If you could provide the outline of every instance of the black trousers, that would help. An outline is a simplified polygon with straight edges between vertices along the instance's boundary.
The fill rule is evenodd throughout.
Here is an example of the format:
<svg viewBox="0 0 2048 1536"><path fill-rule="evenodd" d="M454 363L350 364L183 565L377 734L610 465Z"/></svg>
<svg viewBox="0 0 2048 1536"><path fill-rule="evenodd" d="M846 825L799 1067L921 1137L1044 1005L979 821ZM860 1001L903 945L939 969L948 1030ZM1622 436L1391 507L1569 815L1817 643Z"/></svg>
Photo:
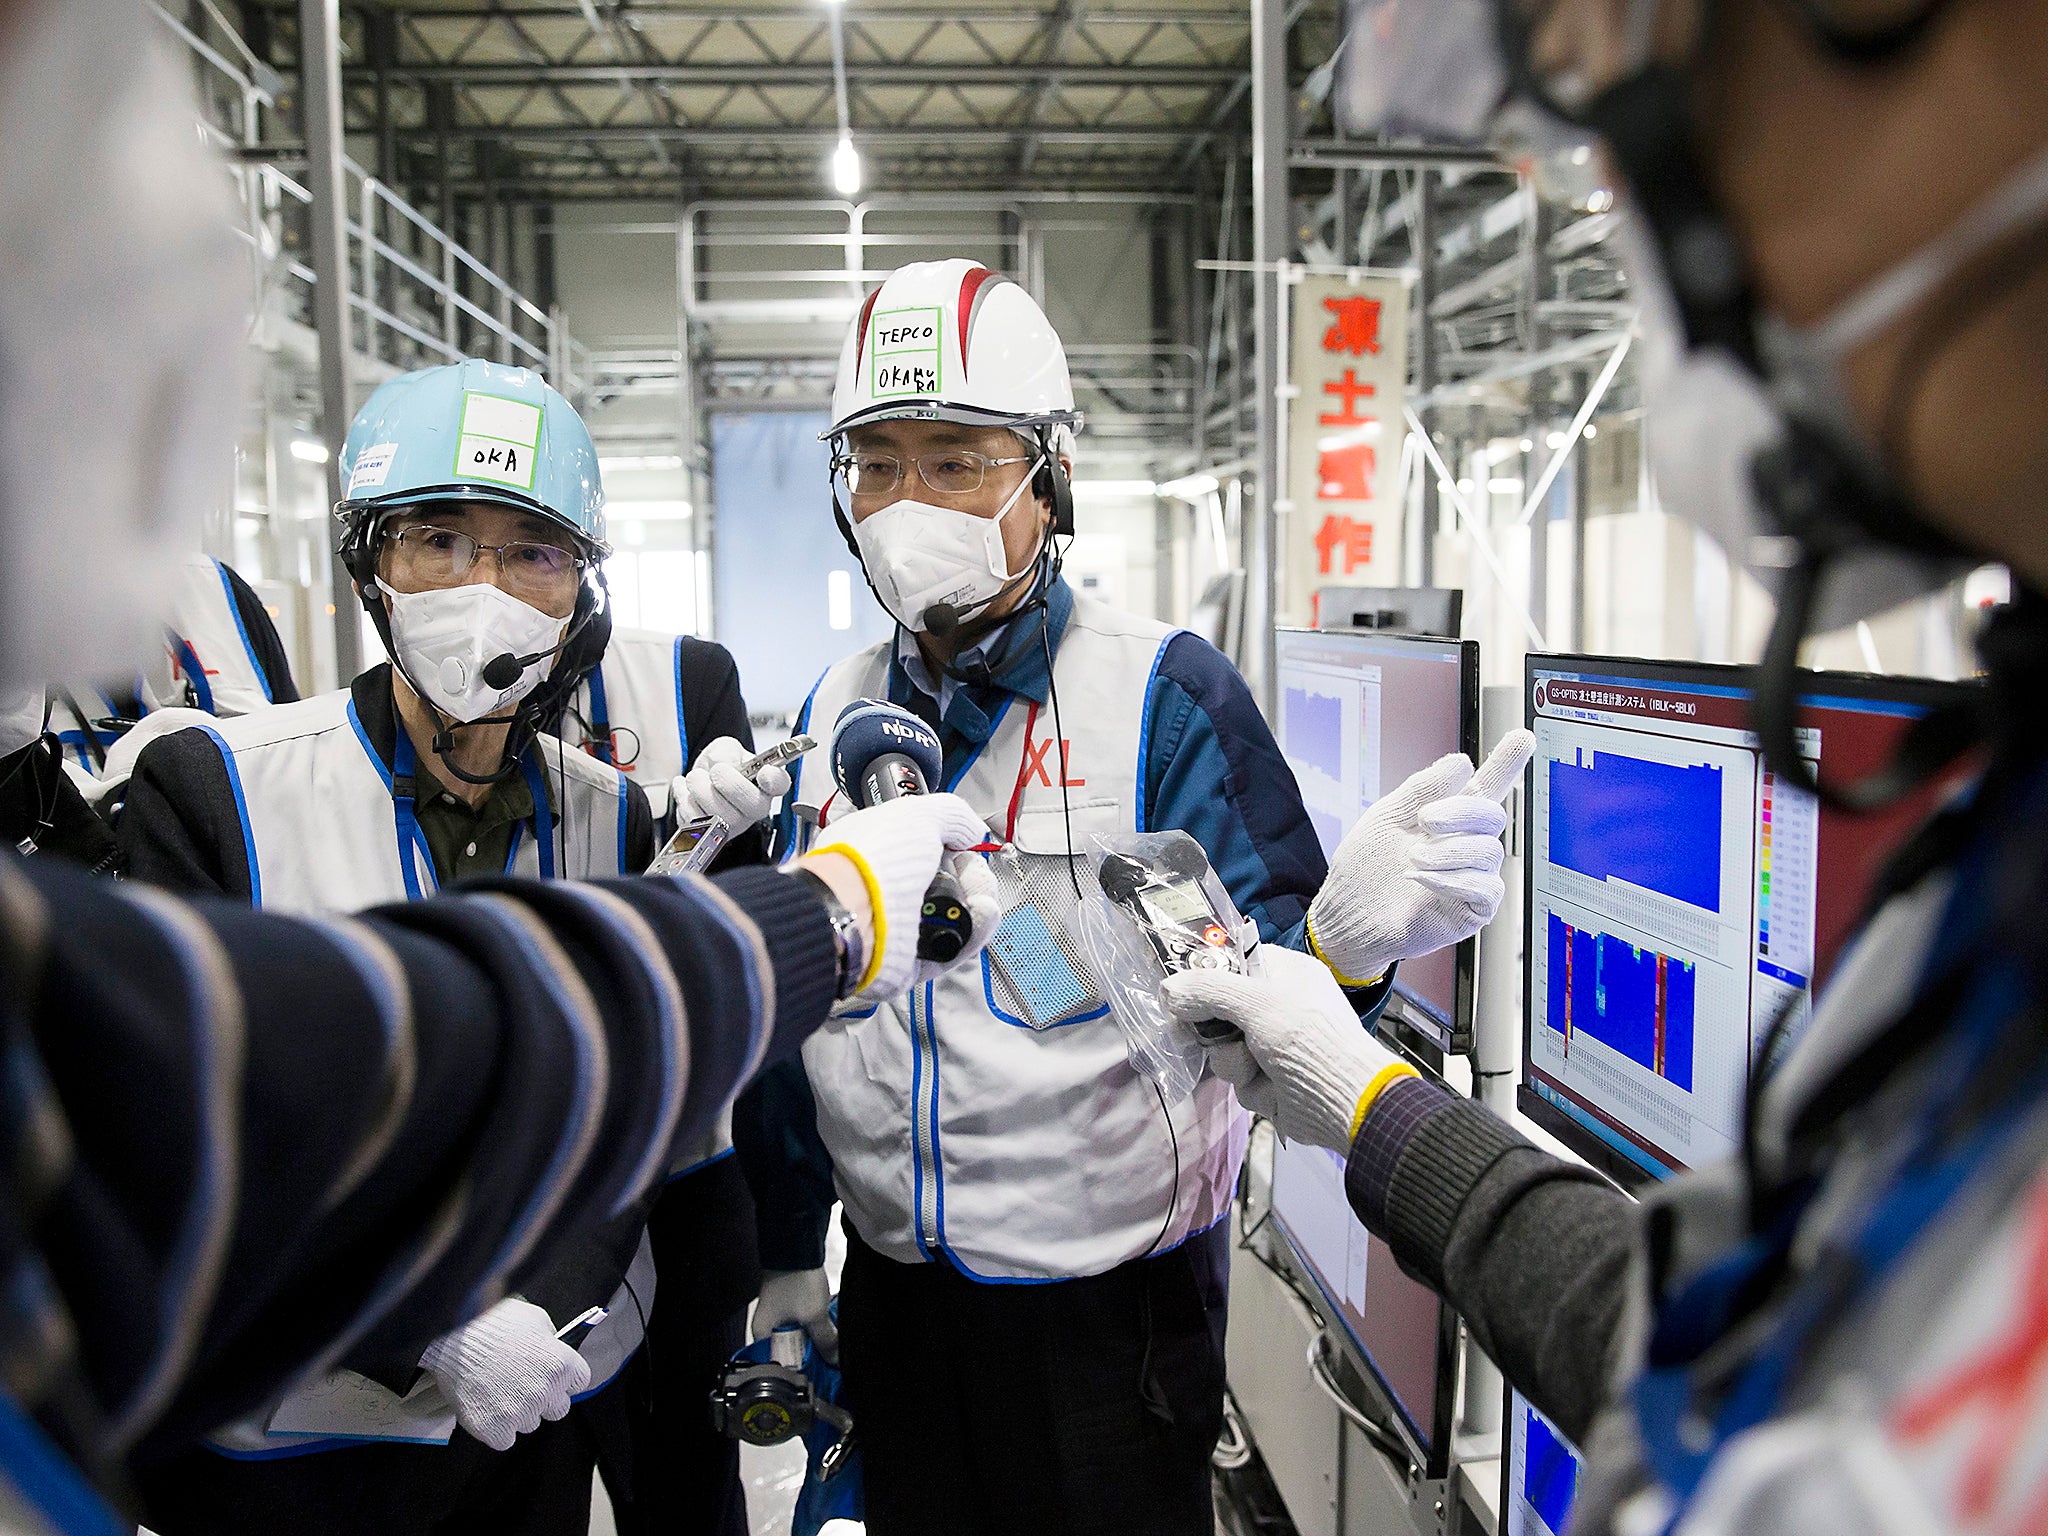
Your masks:
<svg viewBox="0 0 2048 1536"><path fill-rule="evenodd" d="M142 1478L146 1525L161 1536L417 1536L588 1536L595 1446L582 1410L617 1391L617 1382L558 1422L546 1422L499 1454L458 1429L447 1446L372 1444L272 1460L242 1461L196 1448Z"/></svg>
<svg viewBox="0 0 2048 1536"><path fill-rule="evenodd" d="M580 1405L598 1442L597 1457L620 1536L747 1536L748 1526L738 1443L712 1427L708 1402L721 1368L745 1342L745 1308L678 1332L681 1320L666 1316L650 1333L651 1348L643 1347L612 1389Z"/></svg>
<svg viewBox="0 0 2048 1536"><path fill-rule="evenodd" d="M1168 1253L1128 1263L1099 1276L1044 1284L977 1283L946 1264L901 1265L874 1252L850 1229L839 1316L845 1385L862 1456L869 1536L1032 1536L1054 1530L1066 1536L1211 1536L1215 1526L1208 1463L1222 1424L1228 1235L1221 1225Z"/></svg>

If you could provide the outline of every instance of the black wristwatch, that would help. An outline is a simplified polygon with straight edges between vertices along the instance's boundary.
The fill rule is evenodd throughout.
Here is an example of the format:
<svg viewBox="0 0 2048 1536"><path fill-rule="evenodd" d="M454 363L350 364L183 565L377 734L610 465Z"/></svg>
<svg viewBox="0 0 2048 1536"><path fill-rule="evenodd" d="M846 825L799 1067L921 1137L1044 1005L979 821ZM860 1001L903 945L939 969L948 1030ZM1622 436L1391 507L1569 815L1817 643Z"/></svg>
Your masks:
<svg viewBox="0 0 2048 1536"><path fill-rule="evenodd" d="M837 957L838 971L835 995L842 1002L857 988L865 972L865 947L863 935L857 919L838 897L829 884L809 869L797 867L790 871L791 876L807 886L820 902L833 932Z"/></svg>

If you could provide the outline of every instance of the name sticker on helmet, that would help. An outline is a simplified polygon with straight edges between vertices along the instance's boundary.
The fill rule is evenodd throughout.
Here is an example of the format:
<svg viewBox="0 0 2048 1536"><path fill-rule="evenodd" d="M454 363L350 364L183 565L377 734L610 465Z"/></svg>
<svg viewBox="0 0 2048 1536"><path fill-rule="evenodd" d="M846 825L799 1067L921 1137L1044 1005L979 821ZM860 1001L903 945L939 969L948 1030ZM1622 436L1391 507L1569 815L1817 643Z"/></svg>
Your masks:
<svg viewBox="0 0 2048 1536"><path fill-rule="evenodd" d="M872 316L869 340L872 359L871 394L875 397L939 394L941 387L941 338L942 310L936 306L879 311Z"/></svg>
<svg viewBox="0 0 2048 1536"><path fill-rule="evenodd" d="M396 443L387 442L368 446L355 460L348 482L347 493L352 496L360 490L379 488L385 484L398 447Z"/></svg>
<svg viewBox="0 0 2048 1536"><path fill-rule="evenodd" d="M458 478L488 480L526 490L532 489L542 417L541 407L530 403L471 391L465 394L455 467Z"/></svg>

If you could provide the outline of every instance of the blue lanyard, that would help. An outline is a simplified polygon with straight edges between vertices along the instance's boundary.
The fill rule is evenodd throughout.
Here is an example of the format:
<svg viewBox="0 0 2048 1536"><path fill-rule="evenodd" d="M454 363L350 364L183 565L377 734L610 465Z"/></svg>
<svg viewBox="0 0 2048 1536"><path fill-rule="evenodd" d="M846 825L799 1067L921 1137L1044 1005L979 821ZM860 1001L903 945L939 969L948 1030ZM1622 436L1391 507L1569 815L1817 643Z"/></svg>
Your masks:
<svg viewBox="0 0 2048 1536"><path fill-rule="evenodd" d="M417 756L411 740L401 724L395 735L393 770L393 796L398 855L408 899L418 899L433 893L422 886L420 871L423 861L427 876L438 887L431 850L418 823L415 795ZM554 818L546 793L545 777L537 758L537 748L530 747L519 764L535 806L537 853L541 878L554 878ZM515 825L503 872L512 875L526 824Z"/></svg>
<svg viewBox="0 0 2048 1536"><path fill-rule="evenodd" d="M588 679L589 697L591 708L590 726L591 750L598 760L608 765L615 764L602 667L591 670Z"/></svg>
<svg viewBox="0 0 2048 1536"><path fill-rule="evenodd" d="M1951 1113L1979 1080L2006 1027L2027 1000L2020 964L2006 956L1979 954L1967 987L1949 1014L1958 1030L1927 1070L1927 1081L1940 1085L1916 1113L1898 1169L1844 1228L1845 1236L1792 1293L1757 1349L1730 1377L1715 1409L1714 1392L1698 1379L1697 1363L1743 1319L1747 1293L1785 1259L1812 1195L1795 1202L1773 1225L1697 1275L1659 1304L1645 1368L1632 1391L1646 1461L1667 1489L1680 1497L1666 1529L1673 1529L1726 1442L1778 1414L1813 1337L1882 1281L1973 1179L2000 1161L2048 1090L2048 1071L2038 1071L2014 1086L1997 1111L1959 1137L1946 1141ZM1969 954L1968 924L1961 893L1985 891L1989 849L1981 849L1963 867L1927 973L1934 977Z"/></svg>

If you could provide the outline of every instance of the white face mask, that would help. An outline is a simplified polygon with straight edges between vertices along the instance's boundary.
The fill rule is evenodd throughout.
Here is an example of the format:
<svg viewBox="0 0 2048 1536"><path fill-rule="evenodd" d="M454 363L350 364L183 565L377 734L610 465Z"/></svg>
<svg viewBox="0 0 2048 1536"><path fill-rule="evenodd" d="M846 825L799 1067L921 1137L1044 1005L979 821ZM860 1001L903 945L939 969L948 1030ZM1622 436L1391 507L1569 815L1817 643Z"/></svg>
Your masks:
<svg viewBox="0 0 2048 1536"><path fill-rule="evenodd" d="M1779 439L1788 413L1819 427L1881 483L1887 478L1881 453L1849 409L1843 377L1846 360L1863 344L1888 329L1971 260L2032 222L2048 205L2048 152L2027 163L1945 232L1863 286L1818 324L1799 329L1767 321L1761 342L1772 381L1767 386L1721 352L1687 350L1678 311L1647 231L1627 213L1618 233L1624 259L1641 295L1642 352L1639 361L1652 469L1666 504L1715 538L1770 588L1795 553L1771 533L1750 479L1755 454ZM1930 559L1883 548L1867 548L1831 562L1812 621L1817 630L1833 629L1939 587L1975 562Z"/></svg>
<svg viewBox="0 0 2048 1536"><path fill-rule="evenodd" d="M1625 208L1616 239L1641 306L1636 360L1644 405L1646 449L1663 507L1705 531L1776 597L1785 572L1797 560L1797 545L1776 533L1751 480L1753 463L1784 436L1785 414L1771 389L1723 350L1688 348L1678 308L1648 232ZM1964 565L1868 547L1839 557L1827 568L1811 622L1817 632L1835 629L1937 588L1963 571ZM1873 457L1857 443L1844 415L1830 412L1827 418L1834 434L1871 464ZM1826 360L1826 371L1838 377L1842 351ZM1815 419L1810 403L1801 410L1805 419Z"/></svg>
<svg viewBox="0 0 2048 1536"><path fill-rule="evenodd" d="M412 593L398 593L380 580L377 586L388 598L394 657L412 684L431 702L457 722L473 722L524 699L550 674L557 658L551 654L523 667L509 688L492 688L481 675L492 660L508 653L517 659L558 646L570 621L549 615L485 582Z"/></svg>
<svg viewBox="0 0 2048 1536"><path fill-rule="evenodd" d="M0 65L0 361L0 683L134 673L160 646L171 569L198 545L204 513L229 501L252 273L231 229L226 170L202 149L190 87L163 52L155 24L133 0L31 0L9 19Z"/></svg>
<svg viewBox="0 0 2048 1536"><path fill-rule="evenodd" d="M0 693L0 757L8 756L35 742L42 735L46 716L46 695L41 686Z"/></svg>
<svg viewBox="0 0 2048 1536"><path fill-rule="evenodd" d="M1035 458L1021 483L993 517L983 517L910 499L899 500L853 525L853 535L866 571L886 609L909 630L924 631L927 611L939 604L950 605L958 619L965 619L998 596L1023 573L1008 571L1003 522L1031 485L1040 461Z"/></svg>

